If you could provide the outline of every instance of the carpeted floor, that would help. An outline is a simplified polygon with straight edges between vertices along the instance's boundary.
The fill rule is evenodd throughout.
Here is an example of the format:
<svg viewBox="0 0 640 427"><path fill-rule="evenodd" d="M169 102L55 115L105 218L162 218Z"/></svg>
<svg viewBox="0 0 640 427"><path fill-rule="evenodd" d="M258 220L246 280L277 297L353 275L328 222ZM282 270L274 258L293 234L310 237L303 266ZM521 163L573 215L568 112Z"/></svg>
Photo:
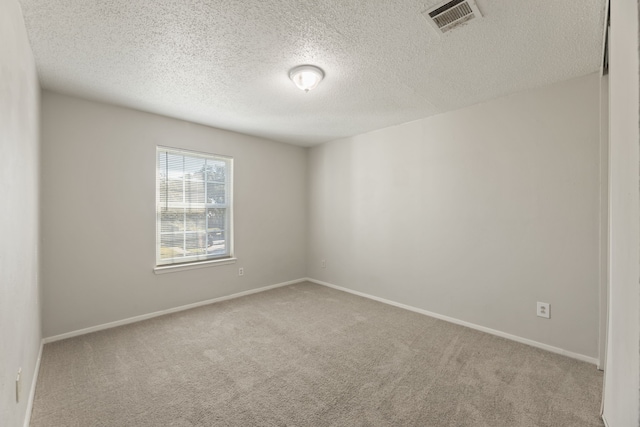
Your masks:
<svg viewBox="0 0 640 427"><path fill-rule="evenodd" d="M603 426L598 416L603 375L592 365L315 284L302 283L45 345L36 392L31 426L118 426L563 426Z"/></svg>

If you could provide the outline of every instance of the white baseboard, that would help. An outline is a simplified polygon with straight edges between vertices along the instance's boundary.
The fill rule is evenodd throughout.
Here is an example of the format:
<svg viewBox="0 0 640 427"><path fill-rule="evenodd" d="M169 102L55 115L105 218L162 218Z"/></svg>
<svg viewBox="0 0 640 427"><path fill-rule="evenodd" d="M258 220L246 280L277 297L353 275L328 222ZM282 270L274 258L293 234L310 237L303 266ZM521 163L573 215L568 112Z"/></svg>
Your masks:
<svg viewBox="0 0 640 427"><path fill-rule="evenodd" d="M609 427L609 424L604 415L605 414L601 415L601 418L605 426L605 427Z"/></svg>
<svg viewBox="0 0 640 427"><path fill-rule="evenodd" d="M173 313L228 300L302 282L307 281L356 295L394 306L456 324L542 349L596 365L598 365L598 359L514 335L450 317L375 296L311 278L301 278L294 280L280 283L216 298L181 306L124 319L45 338L41 341L45 344L69 338L115 327L133 323L167 314ZM42 345L37 362L39 366L42 349ZM31 393L35 392L34 386ZM30 396L30 404L32 399Z"/></svg>
<svg viewBox="0 0 640 427"><path fill-rule="evenodd" d="M26 412L23 427L29 427L30 423L33 406L34 401L37 382L43 350L44 340L41 340L38 354L34 370L32 382L28 400L27 403Z"/></svg>
<svg viewBox="0 0 640 427"><path fill-rule="evenodd" d="M302 278L246 291L194 303L163 310L141 315L103 324L81 329L45 338L42 340L45 344L98 331L112 328L141 321L168 314L182 311L198 307L241 297L265 291L272 289L299 283L307 279Z"/></svg>
<svg viewBox="0 0 640 427"><path fill-rule="evenodd" d="M306 278L307 281L363 297L418 313L466 327L494 335L562 355L593 364L597 366L599 362L598 359L535 341L475 324L425 310L382 298L346 288L311 278Z"/></svg>

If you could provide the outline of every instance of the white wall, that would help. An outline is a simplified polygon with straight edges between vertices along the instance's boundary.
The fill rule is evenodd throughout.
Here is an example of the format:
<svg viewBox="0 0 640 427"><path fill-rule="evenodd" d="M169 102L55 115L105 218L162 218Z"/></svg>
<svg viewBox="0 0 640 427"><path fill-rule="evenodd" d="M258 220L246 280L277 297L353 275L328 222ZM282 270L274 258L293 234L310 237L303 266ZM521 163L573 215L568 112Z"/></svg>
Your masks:
<svg viewBox="0 0 640 427"><path fill-rule="evenodd" d="M42 164L43 307L43 334L47 337L126 318L304 277L306 272L306 149L154 115L46 92L42 96ZM234 157L235 246L236 264L156 275L153 271L155 262L155 172L156 145L189 149ZM238 277L238 267L245 267L245 276Z"/></svg>
<svg viewBox="0 0 640 427"><path fill-rule="evenodd" d="M15 0L2 0L0 4L0 196L2 207L0 211L0 425L11 427L22 425L28 410L28 403L40 344L40 330L38 274L38 252L39 206L38 202L39 172L39 84L19 5ZM22 367L22 389L20 402L16 404L15 391L16 374Z"/></svg>
<svg viewBox="0 0 640 427"><path fill-rule="evenodd" d="M592 358L598 357L599 267L599 76L594 74L449 113L317 146L309 151L310 221L308 272L312 278L550 345ZM550 321L535 316L537 300L552 304ZM321 259L326 259L326 268L321 268Z"/></svg>
<svg viewBox="0 0 640 427"><path fill-rule="evenodd" d="M610 74L610 211L610 274L608 347L605 384L604 415L610 427L639 426L640 400L639 390L640 384L640 285L640 248L639 141L639 114L638 5L636 1L611 0Z"/></svg>

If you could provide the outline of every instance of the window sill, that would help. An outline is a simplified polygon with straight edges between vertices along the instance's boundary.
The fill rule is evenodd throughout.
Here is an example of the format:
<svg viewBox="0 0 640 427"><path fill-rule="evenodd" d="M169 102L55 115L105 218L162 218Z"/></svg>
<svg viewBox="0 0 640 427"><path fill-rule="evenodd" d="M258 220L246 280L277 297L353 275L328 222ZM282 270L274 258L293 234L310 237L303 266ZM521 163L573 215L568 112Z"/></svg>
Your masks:
<svg viewBox="0 0 640 427"><path fill-rule="evenodd" d="M187 270L203 268L225 265L229 264L233 264L238 260L235 258L225 258L216 260L200 261L186 264L168 265L157 266L153 269L155 274L163 274L170 273Z"/></svg>

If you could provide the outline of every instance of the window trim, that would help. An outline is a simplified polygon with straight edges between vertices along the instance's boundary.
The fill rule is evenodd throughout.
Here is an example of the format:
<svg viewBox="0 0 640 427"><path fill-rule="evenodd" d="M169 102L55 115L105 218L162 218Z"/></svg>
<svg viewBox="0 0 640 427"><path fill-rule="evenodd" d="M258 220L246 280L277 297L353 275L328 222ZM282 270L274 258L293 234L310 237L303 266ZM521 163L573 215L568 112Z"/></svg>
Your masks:
<svg viewBox="0 0 640 427"><path fill-rule="evenodd" d="M236 263L234 241L234 158L231 156L181 148L157 145L155 152L155 169L156 173L155 182L155 207L154 207L156 230L155 235L155 249L154 272L160 274L198 268L217 266ZM190 261L159 264L160 258L160 246L159 242L160 234L160 223L158 219L159 194L158 175L158 152L168 152L186 156L192 155L196 157L216 158L227 161L227 175L228 183L225 183L228 187L225 207L228 211L228 229L225 230L229 253L215 258L190 260Z"/></svg>
<svg viewBox="0 0 640 427"><path fill-rule="evenodd" d="M181 263L158 265L154 266L154 274L163 274L187 270L211 267L233 264L237 263L237 258L233 257L228 257L226 258L222 258L209 260L199 261L193 261Z"/></svg>

